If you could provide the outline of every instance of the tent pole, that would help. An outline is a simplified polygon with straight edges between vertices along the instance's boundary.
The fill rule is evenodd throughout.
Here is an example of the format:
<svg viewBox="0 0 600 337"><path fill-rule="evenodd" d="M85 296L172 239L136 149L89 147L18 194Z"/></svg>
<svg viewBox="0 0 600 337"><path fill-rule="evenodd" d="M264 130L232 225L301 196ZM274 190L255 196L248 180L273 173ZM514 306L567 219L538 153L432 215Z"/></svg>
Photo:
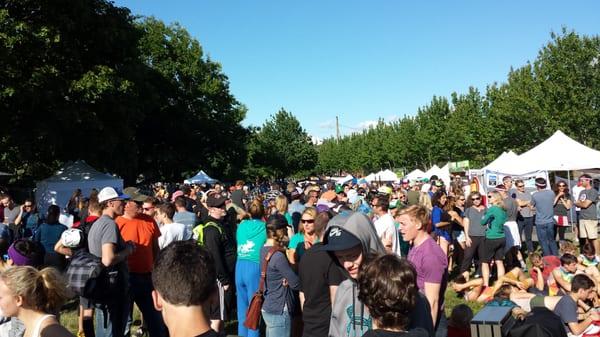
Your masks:
<svg viewBox="0 0 600 337"><path fill-rule="evenodd" d="M567 171L568 175L568 179L567 184L569 190L568 191L569 195L570 195L572 191L571 187L570 170ZM572 224L574 222L573 213L574 206L572 206L569 210L570 220ZM576 222L576 218L575 221ZM574 224L576 225L578 224Z"/></svg>

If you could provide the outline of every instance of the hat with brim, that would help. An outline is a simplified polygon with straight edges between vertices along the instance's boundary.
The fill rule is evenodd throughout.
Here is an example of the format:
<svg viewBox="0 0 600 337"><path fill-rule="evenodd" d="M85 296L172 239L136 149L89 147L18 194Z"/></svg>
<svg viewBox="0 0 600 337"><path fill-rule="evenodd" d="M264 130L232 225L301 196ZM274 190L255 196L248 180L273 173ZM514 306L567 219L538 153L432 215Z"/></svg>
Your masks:
<svg viewBox="0 0 600 337"><path fill-rule="evenodd" d="M123 190L125 194L129 195L131 200L133 200L137 202L144 202L148 197L148 196L141 193L140 192L139 188L133 187L128 187Z"/></svg>
<svg viewBox="0 0 600 337"><path fill-rule="evenodd" d="M361 241L355 236L342 228L338 227L331 227L326 234L327 238L327 243L322 246L322 250L331 251L340 251L350 249L359 245L361 245Z"/></svg>
<svg viewBox="0 0 600 337"><path fill-rule="evenodd" d="M113 200L125 200L131 198L126 194L125 194L118 192L115 188L111 187L104 187L98 194L98 202L101 203L105 201Z"/></svg>

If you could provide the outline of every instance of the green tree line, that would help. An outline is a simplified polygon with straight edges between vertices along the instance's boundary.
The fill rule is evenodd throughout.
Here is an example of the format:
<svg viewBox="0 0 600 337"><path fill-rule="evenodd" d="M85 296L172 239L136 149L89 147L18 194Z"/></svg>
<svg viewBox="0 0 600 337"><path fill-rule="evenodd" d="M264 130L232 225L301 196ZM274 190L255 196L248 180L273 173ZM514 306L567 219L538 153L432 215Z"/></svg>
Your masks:
<svg viewBox="0 0 600 337"><path fill-rule="evenodd" d="M230 92L228 79L218 63L205 56L199 42L177 24L167 25L155 18L135 18L127 8L117 7L105 0L68 1L64 0L5 0L0 5L0 170L14 174L13 179L21 182L34 181L51 175L64 162L83 159L99 170L120 175L128 183L133 183L140 175L151 181L161 180L180 181L182 177L202 169L221 178L236 176L246 165L245 149L249 131L241 125L247 110Z"/></svg>
<svg viewBox="0 0 600 337"><path fill-rule="evenodd" d="M559 129L578 141L593 148L600 149L600 38L596 36L581 36L575 32L564 29L558 34L552 33L550 41L542 47L534 61L516 69L511 69L506 82L488 85L484 94L471 87L466 94L451 93L451 97L433 97L430 103L418 109L414 116L406 116L391 123L384 123L381 119L377 125L358 133L351 134L340 139L328 138L318 147L320 172L335 173L340 170L365 174L385 168L427 168L434 164L443 164L448 161L470 160L472 168L488 163L504 151L511 150L521 153L544 140Z"/></svg>

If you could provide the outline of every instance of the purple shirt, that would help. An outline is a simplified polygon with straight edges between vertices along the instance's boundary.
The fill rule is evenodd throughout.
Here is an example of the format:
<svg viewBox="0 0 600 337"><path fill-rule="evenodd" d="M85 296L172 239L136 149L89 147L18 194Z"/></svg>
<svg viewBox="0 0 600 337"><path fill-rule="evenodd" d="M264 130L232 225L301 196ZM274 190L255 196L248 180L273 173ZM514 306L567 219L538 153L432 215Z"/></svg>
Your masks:
<svg viewBox="0 0 600 337"><path fill-rule="evenodd" d="M424 282L440 284L440 295L439 299L440 307L444 301L444 296L447 280L447 271L448 261L446 256L438 244L430 237L429 237L418 246L413 246L410 250L407 258L414 266L417 272L417 284L420 291L424 294Z"/></svg>

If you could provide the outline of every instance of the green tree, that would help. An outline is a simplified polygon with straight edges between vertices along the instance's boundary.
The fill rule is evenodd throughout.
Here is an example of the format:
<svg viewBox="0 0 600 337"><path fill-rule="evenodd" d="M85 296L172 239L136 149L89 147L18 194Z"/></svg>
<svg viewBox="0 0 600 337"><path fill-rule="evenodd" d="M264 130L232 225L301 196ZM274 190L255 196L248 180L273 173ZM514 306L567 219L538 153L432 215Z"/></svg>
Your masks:
<svg viewBox="0 0 600 337"><path fill-rule="evenodd" d="M301 127L300 123L292 113L287 111L282 108L277 113L264 123L262 127L254 133L251 139L248 156L249 164L246 172L249 174L260 174L271 177L278 178L283 178L293 176L303 176L314 172L316 167L318 157L315 147L306 131Z"/></svg>

